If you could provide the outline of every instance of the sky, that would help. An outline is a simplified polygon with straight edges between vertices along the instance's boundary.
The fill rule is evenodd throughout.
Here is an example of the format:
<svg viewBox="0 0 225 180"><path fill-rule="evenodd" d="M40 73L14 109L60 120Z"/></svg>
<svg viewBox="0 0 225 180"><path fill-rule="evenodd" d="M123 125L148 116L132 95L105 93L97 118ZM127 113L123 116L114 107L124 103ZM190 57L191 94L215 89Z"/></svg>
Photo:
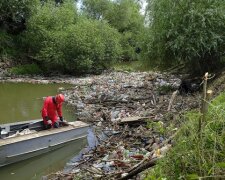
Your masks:
<svg viewBox="0 0 225 180"><path fill-rule="evenodd" d="M147 4L146 0L141 0L142 4L142 8L141 8L140 12L143 16L145 13L145 9L147 5Z"/></svg>

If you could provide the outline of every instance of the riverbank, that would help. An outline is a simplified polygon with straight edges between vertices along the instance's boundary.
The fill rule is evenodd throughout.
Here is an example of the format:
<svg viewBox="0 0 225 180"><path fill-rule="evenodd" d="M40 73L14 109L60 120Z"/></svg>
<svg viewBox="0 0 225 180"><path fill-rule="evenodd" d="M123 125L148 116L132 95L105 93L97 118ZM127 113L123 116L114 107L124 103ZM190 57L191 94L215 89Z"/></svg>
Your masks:
<svg viewBox="0 0 225 180"><path fill-rule="evenodd" d="M177 122L183 111L199 107L200 99L199 94L191 95L180 95L177 90L181 82L180 78L173 75L163 74L152 72L107 72L101 75L80 78L68 77L56 77L52 78L38 77L1 77L0 82L6 82L53 83L69 83L75 85L69 89L59 89L66 95L66 102L71 105L76 109L78 119L91 123L97 129L104 131L111 132L109 139L103 142L90 152L83 154L83 160L79 162L70 163L71 168L71 172L60 172L48 177L52 178L55 176L62 178L66 176L75 177L103 177L113 179L118 179L128 175L136 169L135 167L145 162L151 162L152 159L162 155L163 150L171 146L171 141L167 140L175 134L180 122Z"/></svg>

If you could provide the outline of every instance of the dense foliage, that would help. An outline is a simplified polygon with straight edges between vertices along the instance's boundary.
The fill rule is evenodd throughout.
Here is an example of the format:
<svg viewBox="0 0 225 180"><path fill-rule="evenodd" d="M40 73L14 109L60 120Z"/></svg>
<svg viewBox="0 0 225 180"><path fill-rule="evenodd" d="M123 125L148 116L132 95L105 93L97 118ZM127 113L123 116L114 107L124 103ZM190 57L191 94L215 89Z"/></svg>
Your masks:
<svg viewBox="0 0 225 180"><path fill-rule="evenodd" d="M144 28L144 17L140 13L140 5L136 1L132 0L119 0L115 1L103 0L84 0L83 12L87 17L103 21L107 21L111 27L116 28L120 32L121 36L121 43L123 51L122 54L122 60L130 61L131 60L138 60L138 54L137 49L141 48L140 47L140 37L142 32Z"/></svg>
<svg viewBox="0 0 225 180"><path fill-rule="evenodd" d="M36 59L45 71L47 73L54 72L78 74L91 72L93 73L106 68L109 67L112 61L119 59L121 51L120 38L120 34L106 23L88 19L78 15L72 3L64 3L56 7L54 3L46 3L35 7L37 8L33 10L33 13L27 24L27 30L24 35L25 48L30 47L26 50L31 53L34 59Z"/></svg>
<svg viewBox="0 0 225 180"><path fill-rule="evenodd" d="M17 35L24 31L26 28L26 21L30 16L31 11L32 7L36 5L37 4L37 0L22 0L24 1L16 0L1 0L0 3L0 60L5 59L7 60L12 58L14 56L19 57L20 55L17 44Z"/></svg>
<svg viewBox="0 0 225 180"><path fill-rule="evenodd" d="M167 64L185 63L190 69L202 74L206 71L211 71L220 66L221 57L224 56L225 40L225 0L198 0L200 1L184 0L175 1L171 0L149 0L148 11L149 24L150 28L147 34L145 50L149 59L157 64Z"/></svg>
<svg viewBox="0 0 225 180"><path fill-rule="evenodd" d="M132 60L137 59L136 52L137 44L137 38L140 34L139 25L143 27L142 18L138 11L140 9L134 1L128 0L119 2L105 1L84 1L85 7L78 14L76 5L73 0L62 1L60 4L55 1L43 1L31 0L20 3L20 1L4 1L0 3L1 7L1 15L0 20L2 25L0 27L1 44L0 53L2 59L8 55L16 59L21 57L24 63L36 63L43 71L46 74L53 72L77 74L86 73L94 73L99 72L104 69L109 68L112 62L122 60L120 59ZM124 11L127 15L123 19L121 23L115 19L116 13L121 13L120 6L123 6ZM13 22L14 28L9 28L9 24ZM100 13L105 13L105 21ZM133 6L125 8L129 4ZM12 53L10 49L17 51ZM123 24L120 28L118 25Z"/></svg>
<svg viewBox="0 0 225 180"><path fill-rule="evenodd" d="M224 62L225 36L224 30L225 26L225 0L201 0L197 1L187 0L181 0L177 1L169 0L147 0L148 4L145 16L140 13L141 5L140 0L81 0L78 9L75 0L52 0L48 1L44 0L2 0L0 3L0 61L10 59L20 63L27 64L35 63L47 74L51 72L70 73L75 74L95 72L102 70L111 66L112 62L125 62L143 59L153 67L160 66L168 67L175 65L183 64L186 70L190 72L196 72L202 75L206 71L212 72L217 70L222 67Z"/></svg>
<svg viewBox="0 0 225 180"><path fill-rule="evenodd" d="M29 17L32 7L36 5L38 1L34 0L22 0L24 1L18 0L1 0L0 3L0 25L1 29L3 29L12 34L17 34L24 30L25 28L26 19Z"/></svg>

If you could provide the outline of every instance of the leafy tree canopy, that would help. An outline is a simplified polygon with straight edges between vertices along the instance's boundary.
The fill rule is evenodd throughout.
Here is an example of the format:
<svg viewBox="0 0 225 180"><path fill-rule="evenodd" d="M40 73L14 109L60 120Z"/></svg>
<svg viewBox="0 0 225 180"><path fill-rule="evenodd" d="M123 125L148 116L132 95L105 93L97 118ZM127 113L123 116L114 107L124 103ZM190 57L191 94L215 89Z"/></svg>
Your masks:
<svg viewBox="0 0 225 180"><path fill-rule="evenodd" d="M103 18L108 11L112 8L113 4L110 0L84 0L83 3L82 9L84 13L85 14L89 17L91 17L91 18L99 20Z"/></svg>
<svg viewBox="0 0 225 180"><path fill-rule="evenodd" d="M133 0L118 0L114 1L106 0L84 0L83 3L83 10L84 14L93 19L95 19L108 22L111 26L117 29L122 35L121 43L123 48L123 52L122 59L125 60L135 60L137 59L137 55L136 50L139 46L140 41L139 38L140 34L141 34L144 27L144 18L140 13L140 7L139 3Z"/></svg>
<svg viewBox="0 0 225 180"><path fill-rule="evenodd" d="M9 32L13 34L17 34L21 32L25 29L25 22L28 17L29 17L32 7L36 5L38 2L38 0L1 0L0 3L0 26L5 29Z"/></svg>
<svg viewBox="0 0 225 180"><path fill-rule="evenodd" d="M170 0L149 0L148 8L149 24L150 29L147 36L148 36L146 43L145 49L148 55L148 59L158 64L173 64L179 62L183 62L196 72L200 72L201 74L205 71L209 71L220 65L221 56L224 52L225 44L225 2L224 0L200 0L196 1L190 0L180 0L176 1Z"/></svg>

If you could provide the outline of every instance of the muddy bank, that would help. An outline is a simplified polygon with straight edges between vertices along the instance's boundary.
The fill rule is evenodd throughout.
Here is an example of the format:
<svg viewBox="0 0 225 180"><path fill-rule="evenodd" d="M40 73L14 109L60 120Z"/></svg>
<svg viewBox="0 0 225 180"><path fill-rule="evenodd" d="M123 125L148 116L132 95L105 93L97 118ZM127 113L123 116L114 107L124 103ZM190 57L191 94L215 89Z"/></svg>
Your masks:
<svg viewBox="0 0 225 180"><path fill-rule="evenodd" d="M137 174L143 170L142 165L146 163L154 163L154 159L160 157L165 151L171 147L171 138L176 132L180 122L176 123L177 119L182 116L182 112L199 107L200 101L200 97L198 93L193 95L181 94L177 91L181 83L181 78L173 75L163 74L152 72L137 72L133 73L125 72L107 72L101 75L80 78L68 77L64 76L51 78L41 77L1 77L0 82L18 82L41 83L68 83L73 84L73 88L67 89L61 88L60 90L65 94L67 103L73 106L76 110L78 119L88 122L94 126L97 131L105 132L108 139L103 140L97 135L98 141L102 143L98 145L89 152L84 152L82 156L83 159L78 162L74 162L70 164L70 171L65 172L63 171L48 176L48 179L69 179L75 177L79 177L87 179L101 178L102 179L116 179L132 177L137 178Z"/></svg>

